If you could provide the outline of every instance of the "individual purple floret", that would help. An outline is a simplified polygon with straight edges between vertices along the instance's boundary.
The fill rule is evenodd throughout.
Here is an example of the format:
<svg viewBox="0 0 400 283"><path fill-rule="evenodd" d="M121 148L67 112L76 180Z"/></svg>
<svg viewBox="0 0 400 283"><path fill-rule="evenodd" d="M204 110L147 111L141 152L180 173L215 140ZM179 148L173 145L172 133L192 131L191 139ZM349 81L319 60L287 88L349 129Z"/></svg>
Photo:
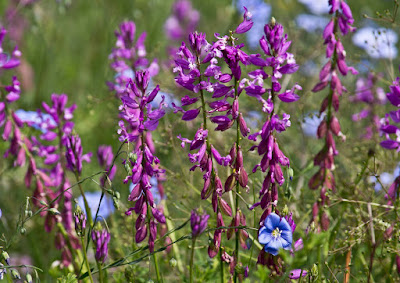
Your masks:
<svg viewBox="0 0 400 283"><path fill-rule="evenodd" d="M104 263L108 255L108 244L110 240L110 234L107 230L102 228L99 224L92 232L91 236L95 247L96 248L95 257L96 261L102 264Z"/></svg>
<svg viewBox="0 0 400 283"><path fill-rule="evenodd" d="M90 162L91 160L92 153L90 152L86 154L82 155L82 149L81 140L79 136L77 135L70 135L65 139L67 140L66 149L66 155L65 153L67 164L67 168L72 171L77 172L80 176L82 169L82 161Z"/></svg>
<svg viewBox="0 0 400 283"><path fill-rule="evenodd" d="M21 56L21 52L19 51L17 46L15 46L14 50L10 53L5 52L2 46L6 33L7 35L7 30L3 27L1 27L0 30L0 69L11 69L17 67L20 63L19 57Z"/></svg>
<svg viewBox="0 0 400 283"><path fill-rule="evenodd" d="M196 237L203 233L207 227L208 220L210 216L207 214L199 215L196 210L192 210L190 219L192 232L192 237Z"/></svg>

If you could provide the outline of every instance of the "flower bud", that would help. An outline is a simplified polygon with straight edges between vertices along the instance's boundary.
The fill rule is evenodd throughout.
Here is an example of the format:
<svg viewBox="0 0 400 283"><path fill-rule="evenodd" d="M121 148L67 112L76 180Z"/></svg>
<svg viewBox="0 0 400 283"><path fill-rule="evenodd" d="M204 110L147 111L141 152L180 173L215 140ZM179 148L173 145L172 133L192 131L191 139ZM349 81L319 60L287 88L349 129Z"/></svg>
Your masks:
<svg viewBox="0 0 400 283"><path fill-rule="evenodd" d="M21 279L21 277L19 273L16 269L11 269L11 273L14 279Z"/></svg>
<svg viewBox="0 0 400 283"><path fill-rule="evenodd" d="M9 254L5 251L2 252L2 257L9 266L10 264L9 258L10 260Z"/></svg>
<svg viewBox="0 0 400 283"><path fill-rule="evenodd" d="M48 209L49 212L54 215L60 215L61 214L57 209L53 207L53 208Z"/></svg>

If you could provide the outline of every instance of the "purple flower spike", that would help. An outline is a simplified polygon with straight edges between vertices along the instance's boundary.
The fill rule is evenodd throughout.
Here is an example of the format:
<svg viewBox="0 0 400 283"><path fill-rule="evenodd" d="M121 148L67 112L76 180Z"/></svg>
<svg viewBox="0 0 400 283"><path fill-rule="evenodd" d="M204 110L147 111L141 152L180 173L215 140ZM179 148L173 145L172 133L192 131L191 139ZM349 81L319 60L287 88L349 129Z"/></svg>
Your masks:
<svg viewBox="0 0 400 283"><path fill-rule="evenodd" d="M209 216L208 214L199 215L196 210L192 210L191 215L190 222L191 220L192 237L196 237L203 233L207 227Z"/></svg>
<svg viewBox="0 0 400 283"><path fill-rule="evenodd" d="M108 255L108 244L110 240L110 234L106 229L102 229L101 225L100 225L94 229L91 234L94 245L96 249L95 257L97 262L101 263L102 264L104 263Z"/></svg>
<svg viewBox="0 0 400 283"><path fill-rule="evenodd" d="M81 173L82 169L82 161L90 162L91 160L92 153L90 152L84 155L82 155L82 151L81 140L79 136L77 135L71 135L67 137L66 154L65 154L67 162L67 168L72 171L76 171L79 175Z"/></svg>

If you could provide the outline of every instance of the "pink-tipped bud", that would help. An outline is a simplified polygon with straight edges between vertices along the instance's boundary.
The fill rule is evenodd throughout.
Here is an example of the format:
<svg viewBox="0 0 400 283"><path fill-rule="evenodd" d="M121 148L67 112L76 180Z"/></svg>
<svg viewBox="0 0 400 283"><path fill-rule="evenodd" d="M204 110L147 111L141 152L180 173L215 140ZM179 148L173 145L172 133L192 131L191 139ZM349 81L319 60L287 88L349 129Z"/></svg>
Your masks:
<svg viewBox="0 0 400 283"><path fill-rule="evenodd" d="M219 197L218 198L219 206L222 212L228 216L232 216L232 210L230 206L228 204L223 198Z"/></svg>
<svg viewBox="0 0 400 283"><path fill-rule="evenodd" d="M250 130L247 126L247 125L242 115L242 113L240 113L239 116L239 123L240 131L243 137L245 137L249 134Z"/></svg>

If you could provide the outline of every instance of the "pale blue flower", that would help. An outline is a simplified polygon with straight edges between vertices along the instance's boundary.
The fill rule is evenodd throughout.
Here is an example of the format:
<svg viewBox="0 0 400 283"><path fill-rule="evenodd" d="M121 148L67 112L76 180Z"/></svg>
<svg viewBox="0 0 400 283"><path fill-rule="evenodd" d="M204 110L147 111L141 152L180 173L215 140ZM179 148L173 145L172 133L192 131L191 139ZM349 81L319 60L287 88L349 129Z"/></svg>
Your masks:
<svg viewBox="0 0 400 283"><path fill-rule="evenodd" d="M93 220L94 220L100 200L101 194L101 192L86 192L85 195L87 201L92 215ZM112 199L106 195L104 195L101 204L98 215L98 217L101 217L106 218L114 212L115 210ZM86 215L86 210L83 198L82 196L79 196L77 200L79 205L85 213Z"/></svg>
<svg viewBox="0 0 400 283"><path fill-rule="evenodd" d="M298 0L298 1L306 6L311 13L320 15L321 14L325 14L329 12L330 11L330 7L328 1L329 0Z"/></svg>
<svg viewBox="0 0 400 283"><path fill-rule="evenodd" d="M15 111L15 115L23 122L28 124L29 126L41 131L41 132L46 133L48 130L48 126L53 127L57 125L52 117L48 114L43 113L39 114L38 112L34 111L26 111L22 109L19 109Z"/></svg>
<svg viewBox="0 0 400 283"><path fill-rule="evenodd" d="M259 233L258 238L259 243L263 245L266 252L270 253L276 256L280 249L290 250L292 245L292 228L284 217L281 218L280 216L274 213L270 213L267 217L264 222L264 226L260 229Z"/></svg>
<svg viewBox="0 0 400 283"><path fill-rule="evenodd" d="M328 18L321 16L306 14L299 14L296 18L296 25L308 32L315 32L318 30L324 30L325 26L328 24L329 20Z"/></svg>
<svg viewBox="0 0 400 283"><path fill-rule="evenodd" d="M391 185L394 181L396 177L400 175L400 165L399 165L394 169L393 174L386 172L381 173L379 177L380 182L381 183L377 182L377 178L374 176L369 176L368 180L369 182L374 184L374 188L376 192L380 192L378 191L382 190L382 185L386 186L387 187Z"/></svg>
<svg viewBox="0 0 400 283"><path fill-rule="evenodd" d="M305 116L303 120L305 121L303 123L302 121L301 127L305 135L312 137L317 137L317 131L318 127L324 118L325 114L323 112L322 114L318 116L317 113L313 113L315 114Z"/></svg>
<svg viewBox="0 0 400 283"><path fill-rule="evenodd" d="M398 40L398 35L391 29L368 27L358 29L352 38L354 44L359 47L363 49L367 52L369 56L376 59L381 58L393 59L396 58L398 52L396 46L395 46Z"/></svg>

